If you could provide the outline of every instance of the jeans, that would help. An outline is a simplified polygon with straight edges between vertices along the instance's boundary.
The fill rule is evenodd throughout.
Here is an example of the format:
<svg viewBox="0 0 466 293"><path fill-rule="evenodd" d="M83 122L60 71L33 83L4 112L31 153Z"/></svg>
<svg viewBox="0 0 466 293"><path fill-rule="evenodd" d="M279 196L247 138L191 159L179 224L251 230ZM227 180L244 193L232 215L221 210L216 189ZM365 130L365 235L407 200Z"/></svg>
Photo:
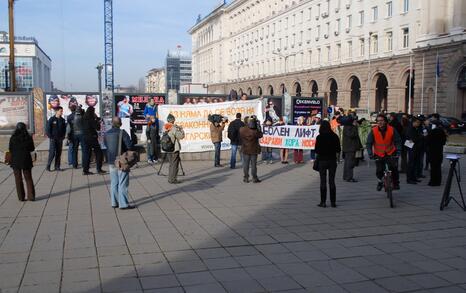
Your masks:
<svg viewBox="0 0 466 293"><path fill-rule="evenodd" d="M128 196L129 176L129 172L125 172L118 170L114 165L109 165L111 182L111 189L110 193L111 201L112 206L117 206L120 208L126 208L128 205Z"/></svg>
<svg viewBox="0 0 466 293"><path fill-rule="evenodd" d="M258 178L257 173L257 159L258 155L249 155L243 154L243 168L244 178L247 179L249 178L249 168L251 165L251 174L254 180Z"/></svg>
<svg viewBox="0 0 466 293"><path fill-rule="evenodd" d="M50 169L51 164L54 159L55 159L55 169L60 169L61 157L63 140L61 139L50 139L49 144L49 153L47 165L47 168Z"/></svg>
<svg viewBox="0 0 466 293"><path fill-rule="evenodd" d="M330 191L330 197L331 203L336 203L336 194L335 175L337 167L337 163L336 160L319 160L319 165L320 185L321 199L321 203L325 203L327 198L327 170L328 172L328 183Z"/></svg>
<svg viewBox="0 0 466 293"><path fill-rule="evenodd" d="M230 164L230 168L234 169L236 166L236 159L238 150L240 147L240 145L233 145L232 143L231 148L231 153ZM242 158L242 153L240 152L241 160Z"/></svg>
<svg viewBox="0 0 466 293"><path fill-rule="evenodd" d="M273 159L273 149L268 147L266 148L265 149L264 155L265 153L264 160L266 161L270 161L270 163Z"/></svg>
<svg viewBox="0 0 466 293"><path fill-rule="evenodd" d="M73 142L70 138L70 140L68 140L68 152L67 150L68 158L68 165L72 166L76 165L75 164L73 160Z"/></svg>
<svg viewBox="0 0 466 293"><path fill-rule="evenodd" d="M220 156L221 146L221 142L216 142L215 144L214 142L215 154L215 166L219 166L220 164Z"/></svg>

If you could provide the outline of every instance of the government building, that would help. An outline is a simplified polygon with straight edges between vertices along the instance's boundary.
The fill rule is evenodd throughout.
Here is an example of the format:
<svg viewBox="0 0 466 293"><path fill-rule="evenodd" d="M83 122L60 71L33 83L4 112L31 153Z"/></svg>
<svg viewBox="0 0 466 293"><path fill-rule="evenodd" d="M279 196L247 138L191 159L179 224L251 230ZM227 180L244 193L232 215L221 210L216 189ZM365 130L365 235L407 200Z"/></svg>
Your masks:
<svg viewBox="0 0 466 293"><path fill-rule="evenodd" d="M280 96L287 92L293 96L314 96L323 97L328 105L374 111L384 110L417 114L438 112L443 115L459 117L466 111L466 1L461 0L254 0L235 0L230 3L223 3L204 18L199 18L197 22L189 31L192 37L192 57L193 83L208 84L209 93L229 94L232 90L253 95Z"/></svg>

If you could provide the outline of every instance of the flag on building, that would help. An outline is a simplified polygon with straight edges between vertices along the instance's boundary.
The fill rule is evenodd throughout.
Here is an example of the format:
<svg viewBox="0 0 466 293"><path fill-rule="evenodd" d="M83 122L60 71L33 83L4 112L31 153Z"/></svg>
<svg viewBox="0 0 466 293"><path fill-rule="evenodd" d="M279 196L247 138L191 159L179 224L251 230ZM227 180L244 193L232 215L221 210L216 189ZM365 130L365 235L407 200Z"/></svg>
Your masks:
<svg viewBox="0 0 466 293"><path fill-rule="evenodd" d="M440 64L440 58L437 52L436 68L436 77L439 78L441 73Z"/></svg>

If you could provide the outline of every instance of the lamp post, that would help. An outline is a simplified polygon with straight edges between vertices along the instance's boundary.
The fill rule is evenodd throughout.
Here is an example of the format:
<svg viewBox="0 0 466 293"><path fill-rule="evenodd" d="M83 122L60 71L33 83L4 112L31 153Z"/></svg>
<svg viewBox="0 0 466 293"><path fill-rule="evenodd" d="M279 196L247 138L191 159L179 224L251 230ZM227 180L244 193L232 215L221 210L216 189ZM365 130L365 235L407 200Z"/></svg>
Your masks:
<svg viewBox="0 0 466 293"><path fill-rule="evenodd" d="M99 63L96 68L98 71L98 87L99 95L102 96L102 73L104 66L102 63Z"/></svg>
<svg viewBox="0 0 466 293"><path fill-rule="evenodd" d="M4 89L6 93L9 89L9 85L8 74L9 72L8 67L6 64L4 68L3 71L4 69L5 79L5 87Z"/></svg>
<svg viewBox="0 0 466 293"><path fill-rule="evenodd" d="M303 51L301 51L285 54L281 53L281 49L279 48L273 51L272 50L272 54L279 56L280 58L284 58L285 64L285 72L283 73L287 74L287 62L288 58L292 56L296 56L299 53Z"/></svg>

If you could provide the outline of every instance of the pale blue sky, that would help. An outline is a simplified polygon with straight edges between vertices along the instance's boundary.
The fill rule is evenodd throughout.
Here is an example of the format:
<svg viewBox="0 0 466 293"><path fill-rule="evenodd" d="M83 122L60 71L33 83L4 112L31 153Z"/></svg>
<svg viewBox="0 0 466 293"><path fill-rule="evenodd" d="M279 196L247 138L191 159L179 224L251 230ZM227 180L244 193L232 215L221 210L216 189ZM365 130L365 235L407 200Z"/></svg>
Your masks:
<svg viewBox="0 0 466 293"><path fill-rule="evenodd" d="M103 30L103 0L18 0L15 5L16 36L34 36L39 42L39 46L52 58L52 79L58 88L68 90L92 91L97 89L97 74L96 65L100 62L104 63ZM205 16L223 0L114 0L114 43L115 85L137 85L140 77L144 77L147 71L154 67L163 66L165 56L168 49L175 49L179 43L185 51L191 51L191 40L187 30L195 23L198 14ZM0 30L8 30L7 1L0 1Z"/></svg>

